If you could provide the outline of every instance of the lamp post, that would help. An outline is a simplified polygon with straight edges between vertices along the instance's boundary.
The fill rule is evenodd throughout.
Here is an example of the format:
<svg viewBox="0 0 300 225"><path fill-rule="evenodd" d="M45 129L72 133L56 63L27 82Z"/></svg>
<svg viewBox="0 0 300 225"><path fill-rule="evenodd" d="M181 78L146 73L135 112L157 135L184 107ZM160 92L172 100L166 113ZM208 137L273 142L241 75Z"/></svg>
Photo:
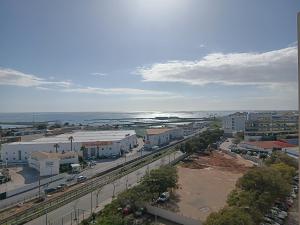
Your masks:
<svg viewBox="0 0 300 225"><path fill-rule="evenodd" d="M112 182L113 188L113 193L112 198L116 197L115 196L115 189L116 185L115 182Z"/></svg>
<svg viewBox="0 0 300 225"><path fill-rule="evenodd" d="M99 196L102 189L103 188L101 188L97 190L96 195L96 202L97 200L96 204L96 208L99 207Z"/></svg>

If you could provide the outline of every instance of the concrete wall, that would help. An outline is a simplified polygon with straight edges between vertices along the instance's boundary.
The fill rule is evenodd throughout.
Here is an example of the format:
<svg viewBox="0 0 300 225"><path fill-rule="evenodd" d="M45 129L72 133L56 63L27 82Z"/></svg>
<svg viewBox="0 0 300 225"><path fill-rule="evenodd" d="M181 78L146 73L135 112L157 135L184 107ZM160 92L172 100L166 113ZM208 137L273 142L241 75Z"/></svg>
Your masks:
<svg viewBox="0 0 300 225"><path fill-rule="evenodd" d="M179 224L186 225L200 225L202 224L201 221L191 218L176 214L176 213L160 208L152 206L148 204L146 204L146 206L147 212L155 216L158 216L165 219Z"/></svg>
<svg viewBox="0 0 300 225"><path fill-rule="evenodd" d="M44 176L55 175L59 174L59 159L45 159L37 160L30 158L29 158L28 162L29 166L35 169L40 172L40 176Z"/></svg>

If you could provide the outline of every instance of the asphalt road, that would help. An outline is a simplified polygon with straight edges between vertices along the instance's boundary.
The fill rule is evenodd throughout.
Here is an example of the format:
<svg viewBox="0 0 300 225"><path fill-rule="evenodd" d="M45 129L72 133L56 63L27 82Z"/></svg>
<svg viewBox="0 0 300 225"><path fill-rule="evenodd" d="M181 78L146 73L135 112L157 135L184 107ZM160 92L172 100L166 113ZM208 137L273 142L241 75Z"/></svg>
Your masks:
<svg viewBox="0 0 300 225"><path fill-rule="evenodd" d="M39 225L43 224L52 225L70 225L77 224L75 218L75 211L77 212L76 217L80 219L86 218L90 215L92 207L93 212L98 211L111 201L113 194L116 195L126 189L126 184L128 188L129 187L135 185L141 178L146 172L149 169L157 168L162 165L167 164L174 159L184 154L180 152L175 152L168 156L162 158L138 170L129 174L114 182L103 187L98 191L95 191L91 194L86 195L76 200L38 218L25 224L30 225ZM97 192L98 192L98 204L97 201Z"/></svg>

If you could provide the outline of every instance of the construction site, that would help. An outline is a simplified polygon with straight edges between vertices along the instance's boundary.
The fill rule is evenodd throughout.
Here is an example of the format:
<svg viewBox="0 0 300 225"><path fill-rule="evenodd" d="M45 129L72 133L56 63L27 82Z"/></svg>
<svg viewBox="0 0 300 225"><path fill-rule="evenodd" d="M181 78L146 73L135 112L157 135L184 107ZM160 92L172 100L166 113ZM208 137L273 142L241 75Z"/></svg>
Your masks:
<svg viewBox="0 0 300 225"><path fill-rule="evenodd" d="M177 166L179 179L178 182L178 189L173 193L173 197L166 207L173 211L174 211L181 215L202 221L203 223L209 214L217 211L226 205L227 196L235 187L236 182L249 168L253 166L252 162L244 159L239 156L234 157L218 151L212 151L214 152L203 154L194 154Z"/></svg>

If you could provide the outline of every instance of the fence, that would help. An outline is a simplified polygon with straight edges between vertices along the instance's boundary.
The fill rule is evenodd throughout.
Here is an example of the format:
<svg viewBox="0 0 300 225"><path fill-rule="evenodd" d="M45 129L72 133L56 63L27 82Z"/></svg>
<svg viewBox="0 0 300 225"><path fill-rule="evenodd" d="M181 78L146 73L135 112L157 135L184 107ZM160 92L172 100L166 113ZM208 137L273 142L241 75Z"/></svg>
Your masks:
<svg viewBox="0 0 300 225"><path fill-rule="evenodd" d="M202 224L201 221L191 218L180 215L165 209L160 208L152 206L148 204L146 204L146 206L147 212L155 216L158 216L164 219L174 222L178 224L185 225L200 225Z"/></svg>
<svg viewBox="0 0 300 225"><path fill-rule="evenodd" d="M40 182L38 181L24 186L16 189L10 190L12 191L7 191L7 198L16 195L23 193L28 191L39 187L39 182L41 186L42 186L49 183L60 180L66 177L66 174L65 173L59 174L58 175L43 179L40 180Z"/></svg>
<svg viewBox="0 0 300 225"><path fill-rule="evenodd" d="M1 210L5 209L6 207L10 207L20 202L24 202L35 198L39 196L39 190L38 192L39 182L34 182L36 183L29 184L25 186L6 192L6 199L1 200L0 202L0 206ZM40 180L41 192L43 192L43 186L48 184L49 183L57 181L63 179L65 176L65 174L60 174L58 175Z"/></svg>

